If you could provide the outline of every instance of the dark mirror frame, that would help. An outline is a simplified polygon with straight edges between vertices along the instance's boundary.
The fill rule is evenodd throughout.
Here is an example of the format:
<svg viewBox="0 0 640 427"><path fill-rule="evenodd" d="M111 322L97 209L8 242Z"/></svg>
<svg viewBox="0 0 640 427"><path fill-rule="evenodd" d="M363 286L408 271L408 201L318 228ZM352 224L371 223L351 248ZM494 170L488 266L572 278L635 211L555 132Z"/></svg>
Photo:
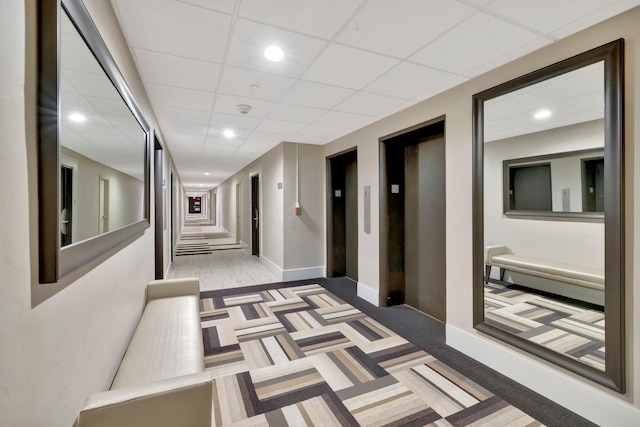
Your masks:
<svg viewBox="0 0 640 427"><path fill-rule="evenodd" d="M38 211L39 233L39 283L54 283L67 274L141 233L149 226L150 170L149 149L151 130L105 43L81 0L38 0L38 90L37 94L38 142ZM143 219L113 231L61 248L59 223L60 140L60 21L62 7L64 9L105 72L145 132L144 181Z"/></svg>
<svg viewBox="0 0 640 427"><path fill-rule="evenodd" d="M477 94L473 96L473 320L475 329L607 387L621 393L625 393L625 351L624 260L623 150L624 116L624 40L620 39L512 80ZM517 336L484 322L484 285L483 281L484 247L483 163L484 149L483 108L484 102L494 98L589 65L604 60L605 114L604 120L605 132L605 212L604 222L605 236L605 370L601 371L564 355Z"/></svg>
<svg viewBox="0 0 640 427"><path fill-rule="evenodd" d="M524 163L539 164L547 163L555 159L562 158L571 155L586 155L600 152L604 149L595 148L543 155L504 160L503 163L503 185L502 190L503 198L503 214L508 217L515 218L529 218L529 219L554 217L558 219L564 218L585 220L589 219L601 221L604 219L604 212L589 212L573 211L569 212L559 211L542 211L520 210L510 209L510 196L509 192L510 188L509 181L510 168Z"/></svg>

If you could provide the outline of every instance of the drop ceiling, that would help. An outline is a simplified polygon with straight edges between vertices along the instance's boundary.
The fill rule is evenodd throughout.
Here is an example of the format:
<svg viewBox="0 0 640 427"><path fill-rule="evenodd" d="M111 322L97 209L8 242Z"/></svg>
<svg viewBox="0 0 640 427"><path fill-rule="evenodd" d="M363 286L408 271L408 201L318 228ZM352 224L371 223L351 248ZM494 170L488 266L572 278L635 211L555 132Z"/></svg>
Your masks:
<svg viewBox="0 0 640 427"><path fill-rule="evenodd" d="M535 50L640 4L640 0L322 0L111 0L159 123L162 137L170 151L186 190L200 190L213 188L282 141L310 144L325 144ZM279 45L286 55L280 63L268 62L263 55L264 49L273 44ZM238 107L241 103L252 107L248 114L241 114ZM232 138L223 136L224 129L234 129L236 136Z"/></svg>

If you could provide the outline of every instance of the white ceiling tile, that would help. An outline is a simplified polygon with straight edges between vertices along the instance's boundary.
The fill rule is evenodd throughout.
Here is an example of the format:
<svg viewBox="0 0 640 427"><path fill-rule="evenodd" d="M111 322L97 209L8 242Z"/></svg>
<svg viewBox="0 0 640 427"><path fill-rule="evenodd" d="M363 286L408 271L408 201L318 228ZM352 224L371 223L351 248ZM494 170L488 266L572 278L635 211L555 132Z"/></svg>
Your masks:
<svg viewBox="0 0 640 427"><path fill-rule="evenodd" d="M405 101L389 109L382 113L379 117L386 117L408 108L417 103L417 101Z"/></svg>
<svg viewBox="0 0 640 427"><path fill-rule="evenodd" d="M268 119L275 120L286 121L305 124L313 121L326 112L327 111L323 109L287 104L281 103L276 105L268 116Z"/></svg>
<svg viewBox="0 0 640 427"><path fill-rule="evenodd" d="M348 88L360 89L398 63L398 60L341 45L331 44L305 73L302 77L306 80L335 85Z"/></svg>
<svg viewBox="0 0 640 427"><path fill-rule="evenodd" d="M61 114L64 116L75 112L89 114L97 112L96 107L89 102L87 98L79 94L69 93L62 93L60 102L62 111Z"/></svg>
<svg viewBox="0 0 640 427"><path fill-rule="evenodd" d="M295 133L304 127L304 124L283 121L277 120L263 120L259 126L258 126L257 130L263 132L269 132L280 133L290 135Z"/></svg>
<svg viewBox="0 0 640 427"><path fill-rule="evenodd" d="M175 134L179 134L198 135L203 137L207 134L208 130L208 126L204 125L200 125L170 121L164 121L162 127L163 131L168 133Z"/></svg>
<svg viewBox="0 0 640 427"><path fill-rule="evenodd" d="M315 124L311 124L306 126L295 134L298 135L321 138L321 139L330 140L338 138L340 136L344 135L345 129L341 127L335 127Z"/></svg>
<svg viewBox="0 0 640 427"><path fill-rule="evenodd" d="M237 20L233 37L228 54L227 63L238 67L298 78L328 42L315 38L309 37L241 19ZM274 44L279 46L283 49L285 56L281 62L269 62L264 56L264 49Z"/></svg>
<svg viewBox="0 0 640 427"><path fill-rule="evenodd" d="M423 66L404 62L387 72L366 87L366 91L407 99L411 99L417 95L428 91L455 77L455 75Z"/></svg>
<svg viewBox="0 0 640 427"><path fill-rule="evenodd" d="M243 0L239 12L240 16L275 26L328 39L332 38L342 26L347 18L354 12L361 2L360 0L324 0L320 2L316 0Z"/></svg>
<svg viewBox="0 0 640 427"><path fill-rule="evenodd" d="M94 96L113 99L121 99L120 95L105 74L96 74L76 71L67 69L62 71L62 75L76 91L85 95L86 96Z"/></svg>
<svg viewBox="0 0 640 427"><path fill-rule="evenodd" d="M174 121L186 123L205 125L209 123L209 119L210 111L203 111L179 108L163 106L159 106L153 109L159 121L163 123L166 121Z"/></svg>
<svg viewBox="0 0 640 427"><path fill-rule="evenodd" d="M144 81L154 83L199 90L208 91L215 91L221 66L214 63L182 57L174 55L155 52L144 49L135 48L134 51L140 67L142 75Z"/></svg>
<svg viewBox="0 0 640 427"><path fill-rule="evenodd" d="M241 145L248 135L246 135L243 137L235 137L231 138L225 137L219 132L215 132L207 136L205 143L207 145L230 147L236 149Z"/></svg>
<svg viewBox="0 0 640 427"><path fill-rule="evenodd" d="M335 40L338 42L404 59L474 13L476 9L455 1L445 0L404 0L400 3L386 0L370 0L367 4L354 18Z"/></svg>
<svg viewBox="0 0 640 427"><path fill-rule="evenodd" d="M154 105L158 105L164 107L171 107L203 111L210 111L213 105L214 93L212 92L199 91L191 89L180 88L152 83L148 83L144 86L146 87L150 98Z"/></svg>
<svg viewBox="0 0 640 427"><path fill-rule="evenodd" d="M246 130L254 130L262 120L261 118L251 117L248 115L244 115L237 112L234 114L226 114L214 113L211 118L210 125L215 128L223 129Z"/></svg>
<svg viewBox="0 0 640 427"><path fill-rule="evenodd" d="M459 76L455 76L450 79L423 93L413 98L414 101L422 101L430 98L434 96L458 85L470 79L468 78Z"/></svg>
<svg viewBox="0 0 640 427"><path fill-rule="evenodd" d="M320 108L329 109L336 105L355 92L354 90L317 83L304 81L298 81L282 100L282 102L298 105Z"/></svg>
<svg viewBox="0 0 640 427"><path fill-rule="evenodd" d="M175 0L182 3L194 5L204 8L227 13L233 13L234 8L235 0Z"/></svg>
<svg viewBox="0 0 640 427"><path fill-rule="evenodd" d="M191 5L170 0L114 0L118 10L117 14L126 29L125 34L130 45L160 52L164 52L191 58L221 63L223 58L231 20L229 15L224 14Z"/></svg>
<svg viewBox="0 0 640 427"><path fill-rule="evenodd" d="M250 105L252 108L246 116L254 118L264 118L272 110L275 104L268 101L228 95L223 95L217 96L216 104L214 108L214 112L234 115L235 114L240 115L237 105L242 104Z"/></svg>
<svg viewBox="0 0 640 427"><path fill-rule="evenodd" d="M272 101L279 101L297 80L288 77L265 73L253 70L248 70L235 67L227 66L224 70L220 88L221 93L247 97ZM256 84L259 87L251 87Z"/></svg>
<svg viewBox="0 0 640 427"><path fill-rule="evenodd" d="M466 75L472 77L478 76L484 73L503 65L552 43L552 41L544 37L538 37L532 41L524 44L494 59L487 62L476 68L470 70L466 72Z"/></svg>
<svg viewBox="0 0 640 427"><path fill-rule="evenodd" d="M563 38L589 27L602 21L619 14L627 10L640 5L640 0L618 0L603 7L595 12L583 17L576 17L576 19L570 23L556 30L551 32L551 35L557 38Z"/></svg>
<svg viewBox="0 0 640 427"><path fill-rule="evenodd" d="M339 111L357 114L375 116L379 116L386 111L405 102L405 100L403 99L365 92L360 91L355 94L334 108L335 111Z"/></svg>
<svg viewBox="0 0 640 427"><path fill-rule="evenodd" d="M289 138L289 142L305 144L323 145L332 140L324 137L304 135L297 133Z"/></svg>
<svg viewBox="0 0 640 427"><path fill-rule="evenodd" d="M464 74L470 70L477 68L513 50L534 40L538 35L484 13L478 13L441 37L411 57L412 61L425 65L459 74Z"/></svg>
<svg viewBox="0 0 640 427"><path fill-rule="evenodd" d="M172 144L172 145L180 150L180 153L185 152L197 150L201 150L204 143L205 137L201 135L188 134L180 133L168 132L163 129L163 134L168 144ZM180 155L182 154L174 153L172 151L172 155Z"/></svg>
<svg viewBox="0 0 640 427"><path fill-rule="evenodd" d="M356 114L334 111L328 111L328 112L315 121L314 124L324 126L339 127L349 129L357 129L368 124L377 119L370 116L365 116Z"/></svg>
<svg viewBox="0 0 640 427"><path fill-rule="evenodd" d="M582 0L578 1L572 0L537 0L534 2L527 0L495 0L486 8L500 15L539 31L543 33L548 33L568 25L575 21L577 16L583 16L592 14L600 9L608 3L612 3L612 0Z"/></svg>

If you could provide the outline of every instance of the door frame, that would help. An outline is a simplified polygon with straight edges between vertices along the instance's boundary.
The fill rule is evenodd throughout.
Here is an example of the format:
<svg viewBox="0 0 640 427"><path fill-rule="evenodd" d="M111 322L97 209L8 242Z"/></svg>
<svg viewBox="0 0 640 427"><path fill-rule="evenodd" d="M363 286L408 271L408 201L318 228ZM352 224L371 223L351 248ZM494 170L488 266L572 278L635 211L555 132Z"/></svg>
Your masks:
<svg viewBox="0 0 640 427"><path fill-rule="evenodd" d="M164 165L163 158L163 150L158 138L154 134L154 225L154 237L155 243L154 247L155 257L155 279L164 279L164 241L163 236L164 228L163 224L164 220L163 188L164 184L163 179L163 169Z"/></svg>
<svg viewBox="0 0 640 427"><path fill-rule="evenodd" d="M250 176L251 182L251 254L260 257L260 241L261 243L260 235L261 229L260 224L261 220L260 195L260 173L255 173Z"/></svg>
<svg viewBox="0 0 640 427"><path fill-rule="evenodd" d="M390 184L388 181L387 157L386 153L387 143L393 144L398 142L393 140L418 130L442 123L443 127L446 127L446 115L437 117L379 138L379 276L380 280L379 289L379 306L384 306L393 305L397 297L393 292L397 289L391 289L390 281L389 244L389 199L387 190ZM404 277L402 277L403 289L404 291ZM405 189L401 190L404 197ZM401 257L404 258L404 251ZM404 227L404 218L402 226ZM402 234L404 237L404 229ZM402 204L404 207L404 200Z"/></svg>
<svg viewBox="0 0 640 427"><path fill-rule="evenodd" d="M333 161L346 154L355 153L357 166L357 145L326 157L326 217L326 277L335 277L335 255L333 251L334 245L334 235L333 218L334 214L333 191ZM356 201L358 198L358 183L356 183ZM356 213L356 222L358 222L359 210ZM359 235L359 223L356 232ZM359 243L359 237L356 242Z"/></svg>

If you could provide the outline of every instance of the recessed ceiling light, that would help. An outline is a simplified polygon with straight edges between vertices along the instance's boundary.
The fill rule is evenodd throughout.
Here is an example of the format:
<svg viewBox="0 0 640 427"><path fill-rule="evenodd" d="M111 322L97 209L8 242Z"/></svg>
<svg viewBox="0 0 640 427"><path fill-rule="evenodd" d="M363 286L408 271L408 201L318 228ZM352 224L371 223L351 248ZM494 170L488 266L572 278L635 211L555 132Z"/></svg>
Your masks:
<svg viewBox="0 0 640 427"><path fill-rule="evenodd" d="M537 120L543 120L549 118L552 114L553 113L549 110L547 109L543 109L538 111L534 114L534 118Z"/></svg>
<svg viewBox="0 0 640 427"><path fill-rule="evenodd" d="M283 50L279 47L275 45L271 45L265 49L264 54L265 58L270 61L274 62L278 62L282 60L284 58L284 54Z"/></svg>
<svg viewBox="0 0 640 427"><path fill-rule="evenodd" d="M86 116L80 113L73 113L68 116L68 117L71 121L79 123L86 121Z"/></svg>
<svg viewBox="0 0 640 427"><path fill-rule="evenodd" d="M211 174L209 172L205 172L204 175L208 176Z"/></svg>
<svg viewBox="0 0 640 427"><path fill-rule="evenodd" d="M226 129L223 131L223 135L228 138L232 138L235 137L235 132L231 129Z"/></svg>

